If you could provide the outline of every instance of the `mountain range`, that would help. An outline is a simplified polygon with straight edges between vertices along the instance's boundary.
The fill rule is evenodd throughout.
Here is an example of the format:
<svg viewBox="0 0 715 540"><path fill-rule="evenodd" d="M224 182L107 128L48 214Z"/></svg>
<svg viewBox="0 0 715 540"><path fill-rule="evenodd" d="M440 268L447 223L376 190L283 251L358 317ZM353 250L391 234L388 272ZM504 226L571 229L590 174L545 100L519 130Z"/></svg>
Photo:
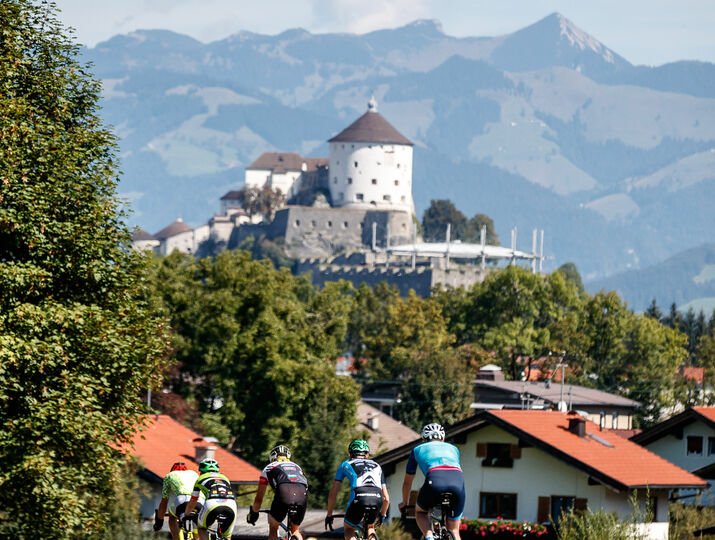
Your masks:
<svg viewBox="0 0 715 540"><path fill-rule="evenodd" d="M715 188L715 64L687 60L656 67L635 66L557 12L513 34L495 37L454 37L445 34L437 21L421 20L400 28L362 34L316 34L298 28L273 36L243 32L208 44L165 30L145 30L115 37L81 52L103 82L103 116L119 136L123 172L119 191L134 211L131 221L153 233L180 216L193 226L207 221L218 208L220 195L243 184L244 167L266 150L294 151L309 156L327 156L327 140L363 113L370 95L377 97L380 112L414 143L414 197L419 216L431 199L450 198L468 217L478 212L491 215L502 240L518 226L520 249L530 249L531 228L545 229L548 269L570 260L576 263L587 283L626 270L650 266L681 250L713 241Z"/></svg>

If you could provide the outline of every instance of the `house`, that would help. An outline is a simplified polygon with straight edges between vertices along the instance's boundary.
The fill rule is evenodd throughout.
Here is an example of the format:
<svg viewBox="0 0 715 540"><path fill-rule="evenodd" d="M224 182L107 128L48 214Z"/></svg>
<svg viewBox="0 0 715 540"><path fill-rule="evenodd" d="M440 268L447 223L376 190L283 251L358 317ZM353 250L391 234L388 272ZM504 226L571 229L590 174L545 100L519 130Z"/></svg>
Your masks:
<svg viewBox="0 0 715 540"><path fill-rule="evenodd" d="M641 525L651 539L668 538L668 496L672 490L685 488L702 489L707 486L705 481L632 442L598 426L577 414L554 411L514 410L484 410L447 428L447 440L459 447L466 488L465 518L503 518L520 521L545 522L569 509L603 509L629 520L633 510L629 499L637 489L638 505L645 507L648 493L654 521ZM418 439L375 458L385 470L388 488L392 495L390 513L396 516L408 456ZM418 490L424 480L419 470L412 489ZM410 495L411 503L416 497L416 490Z"/></svg>
<svg viewBox="0 0 715 540"><path fill-rule="evenodd" d="M502 370L497 366L489 364L478 371L475 381L475 402L470 406L474 409L502 409L577 410L586 413L588 419L604 428L629 430L633 428L633 418L640 404L636 401L603 391L567 383L554 384L549 381L506 381Z"/></svg>
<svg viewBox="0 0 715 540"><path fill-rule="evenodd" d="M222 473L229 477L234 488L246 485L256 485L261 471L249 463L217 445L167 415L151 415L145 430L135 432L132 442L134 447L126 446L125 450L136 458L141 467L138 474L143 483L140 487L141 500L141 514L146 518L151 518L160 501L163 477L168 473L174 462L184 462L190 468L196 470L200 461L207 458L213 458L219 462Z"/></svg>
<svg viewBox="0 0 715 540"><path fill-rule="evenodd" d="M694 407L686 410L660 423L633 436L630 440L684 469L689 471L703 479L712 482L715 478L715 407ZM710 490L701 494L700 503L709 504L715 504L715 498ZM697 492L691 490L679 493L678 498L694 501Z"/></svg>
<svg viewBox="0 0 715 540"><path fill-rule="evenodd" d="M152 235L143 229L139 228L131 234L131 237L134 249L141 251L149 250L153 250L160 245L160 241Z"/></svg>
<svg viewBox="0 0 715 540"><path fill-rule="evenodd" d="M328 158L315 158L303 157L296 153L274 152L264 152L256 160L246 167L245 174L245 186L260 189L267 185L282 192L286 196L293 195L302 177L316 171L320 168L328 168Z"/></svg>
<svg viewBox="0 0 715 540"><path fill-rule="evenodd" d="M386 452L410 442L419 437L419 434L407 426L389 416L378 409L360 400L357 407L358 429L362 429L366 432L366 436L371 448L371 453L373 456Z"/></svg>

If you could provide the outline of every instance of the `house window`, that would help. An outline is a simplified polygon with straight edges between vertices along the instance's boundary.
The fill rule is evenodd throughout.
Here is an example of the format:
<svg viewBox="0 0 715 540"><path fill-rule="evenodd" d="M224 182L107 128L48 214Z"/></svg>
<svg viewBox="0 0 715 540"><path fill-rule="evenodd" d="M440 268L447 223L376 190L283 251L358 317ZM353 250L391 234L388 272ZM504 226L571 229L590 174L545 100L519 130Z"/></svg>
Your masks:
<svg viewBox="0 0 715 540"><path fill-rule="evenodd" d="M348 177L347 179L347 183L350 184L352 184L353 180L352 177Z"/></svg>
<svg viewBox="0 0 715 540"><path fill-rule="evenodd" d="M384 195L383 196L383 200L385 201L389 201L387 202L391 201L391 196L388 194Z"/></svg>
<svg viewBox="0 0 715 540"><path fill-rule="evenodd" d="M364 197L362 193L356 193L356 200L361 201L365 200L364 199Z"/></svg>
<svg viewBox="0 0 715 540"><path fill-rule="evenodd" d="M399 180L395 180L394 183L395 186L399 186Z"/></svg>
<svg viewBox="0 0 715 540"><path fill-rule="evenodd" d="M517 498L517 494L513 493L488 493L480 492L479 518L493 518L516 519Z"/></svg>
<svg viewBox="0 0 715 540"><path fill-rule="evenodd" d="M356 168L358 167L358 163L356 160L354 163L354 167Z"/></svg>
<svg viewBox="0 0 715 540"><path fill-rule="evenodd" d="M567 515L573 510L576 499L572 496L551 496L551 516L555 523L558 523L563 515Z"/></svg>
<svg viewBox="0 0 715 540"><path fill-rule="evenodd" d="M708 455L715 455L715 437L709 437L708 440Z"/></svg>
<svg viewBox="0 0 715 540"><path fill-rule="evenodd" d="M375 178L374 177L371 181L372 185L377 185L377 179Z"/></svg>
<svg viewBox="0 0 715 540"><path fill-rule="evenodd" d="M703 436L687 436L687 455L703 455Z"/></svg>
<svg viewBox="0 0 715 540"><path fill-rule="evenodd" d="M520 447L504 443L481 443L477 445L477 457L484 457L482 464L483 467L502 467L509 468L513 467L513 459L520 452Z"/></svg>

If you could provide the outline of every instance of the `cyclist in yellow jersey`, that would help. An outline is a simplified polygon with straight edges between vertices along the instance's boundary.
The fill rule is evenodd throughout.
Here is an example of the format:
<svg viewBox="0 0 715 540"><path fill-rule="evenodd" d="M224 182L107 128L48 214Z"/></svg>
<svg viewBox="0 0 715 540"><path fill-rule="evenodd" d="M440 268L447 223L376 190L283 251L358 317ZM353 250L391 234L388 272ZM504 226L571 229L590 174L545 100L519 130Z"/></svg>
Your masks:
<svg viewBox="0 0 715 540"><path fill-rule="evenodd" d="M194 485L199 476L194 470L189 470L183 462L178 462L173 464L169 473L164 477L162 485L162 498L158 509L155 516L154 531L158 531L162 529L164 516L168 508L169 516L169 527L173 540L177 540L179 536L179 532L178 517L185 512L185 508L191 497ZM200 509L202 503L196 503Z"/></svg>
<svg viewBox="0 0 715 540"><path fill-rule="evenodd" d="M229 479L219 472L219 463L213 459L204 459L199 465L200 476L196 480L190 500L185 509L185 513L179 517L183 520L193 511L196 504L200 497L204 499L203 508L199 511L197 525L200 540L208 540L208 528L215 524L216 529L220 532L221 538L230 538L234 527L237 510L234 494Z"/></svg>

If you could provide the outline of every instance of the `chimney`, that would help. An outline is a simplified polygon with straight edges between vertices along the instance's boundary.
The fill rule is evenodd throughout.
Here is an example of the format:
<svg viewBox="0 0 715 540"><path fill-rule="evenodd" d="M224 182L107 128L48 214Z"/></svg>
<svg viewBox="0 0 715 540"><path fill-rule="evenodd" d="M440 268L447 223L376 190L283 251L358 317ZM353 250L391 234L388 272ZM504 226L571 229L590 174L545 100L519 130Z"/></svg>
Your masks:
<svg viewBox="0 0 715 540"><path fill-rule="evenodd" d="M585 437L586 433L586 422L584 418L580 417L573 417L569 419L569 425L568 430L573 433L581 437Z"/></svg>
<svg viewBox="0 0 715 540"><path fill-rule="evenodd" d="M215 454L216 446L195 446L195 461L198 463L205 459L215 459Z"/></svg>
<svg viewBox="0 0 715 540"><path fill-rule="evenodd" d="M369 414L368 417L367 422L368 428L372 430L372 431L376 431L379 427L379 420L378 416L380 416L376 413L374 414Z"/></svg>

